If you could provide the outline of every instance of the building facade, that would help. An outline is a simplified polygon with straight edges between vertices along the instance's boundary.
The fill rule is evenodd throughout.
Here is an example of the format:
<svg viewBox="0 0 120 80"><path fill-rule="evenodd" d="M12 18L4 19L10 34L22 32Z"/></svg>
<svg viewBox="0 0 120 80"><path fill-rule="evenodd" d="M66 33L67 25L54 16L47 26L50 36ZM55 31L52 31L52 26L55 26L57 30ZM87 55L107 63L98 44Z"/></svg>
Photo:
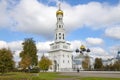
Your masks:
<svg viewBox="0 0 120 80"><path fill-rule="evenodd" d="M86 55L82 54L77 54L79 55L74 56L73 61L73 69L75 72L78 68L80 70L84 70L83 65L82 67L82 63L85 59ZM89 57L89 61L90 61L88 66L92 71L94 68L94 58L90 56L87 54Z"/></svg>
<svg viewBox="0 0 120 80"><path fill-rule="evenodd" d="M64 15L62 10L61 9L59 4L59 9L57 10L56 15L57 20L55 32L54 36L55 38L54 42L50 44L50 48L49 55L50 60L52 60L52 65L49 71L58 71L62 72L67 71L71 71L72 69L72 50L70 48L70 43L67 43L65 40L65 32L63 20L63 15Z"/></svg>
<svg viewBox="0 0 120 80"><path fill-rule="evenodd" d="M119 50L116 56L116 57L110 59L104 60L102 61L104 66L112 64L113 65L116 61L120 61L120 52Z"/></svg>

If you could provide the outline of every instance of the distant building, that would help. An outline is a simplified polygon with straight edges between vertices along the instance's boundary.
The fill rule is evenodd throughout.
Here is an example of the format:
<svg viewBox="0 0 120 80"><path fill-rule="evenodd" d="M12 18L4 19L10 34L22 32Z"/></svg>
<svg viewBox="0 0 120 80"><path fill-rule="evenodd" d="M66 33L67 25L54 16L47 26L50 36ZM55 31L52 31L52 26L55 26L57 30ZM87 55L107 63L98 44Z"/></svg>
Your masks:
<svg viewBox="0 0 120 80"><path fill-rule="evenodd" d="M78 70L76 69L83 70L84 70L82 66L82 62L85 58L86 55L80 54L76 56L73 58L73 70ZM94 69L94 61L93 57L89 56L90 60L89 68L90 67L92 69Z"/></svg>
<svg viewBox="0 0 120 80"><path fill-rule="evenodd" d="M117 60L120 60L120 51L118 51L118 53L116 57Z"/></svg>
<svg viewBox="0 0 120 80"><path fill-rule="evenodd" d="M104 66L108 65L113 64L117 61L120 60L120 51L118 51L117 56L114 58L109 59L105 60L103 60L103 64Z"/></svg>
<svg viewBox="0 0 120 80"><path fill-rule="evenodd" d="M102 61L104 66L112 64L112 65L118 60L116 58L113 58L105 60Z"/></svg>

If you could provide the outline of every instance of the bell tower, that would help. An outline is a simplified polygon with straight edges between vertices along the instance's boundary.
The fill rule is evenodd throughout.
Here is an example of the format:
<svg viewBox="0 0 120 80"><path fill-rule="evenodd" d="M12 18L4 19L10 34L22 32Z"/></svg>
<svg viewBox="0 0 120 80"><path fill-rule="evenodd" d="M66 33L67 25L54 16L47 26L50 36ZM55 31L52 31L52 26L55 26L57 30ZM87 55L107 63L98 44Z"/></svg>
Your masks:
<svg viewBox="0 0 120 80"><path fill-rule="evenodd" d="M58 41L65 42L65 33L63 19L63 11L61 9L61 5L59 3L59 8L56 13L57 23L56 23L55 36L55 42L60 42Z"/></svg>
<svg viewBox="0 0 120 80"><path fill-rule="evenodd" d="M57 20L55 29L55 33L54 36L55 34L54 38L55 36L54 42L50 44L50 46L49 57L52 62L52 63L51 69L48 70L52 71L61 71L59 72L67 71L71 71L72 69L72 57L71 59L72 55L72 50L70 48L70 43L67 43L65 40L65 32L63 20L63 10L62 12L61 7L59 3L59 7L57 11L56 12L56 16Z"/></svg>

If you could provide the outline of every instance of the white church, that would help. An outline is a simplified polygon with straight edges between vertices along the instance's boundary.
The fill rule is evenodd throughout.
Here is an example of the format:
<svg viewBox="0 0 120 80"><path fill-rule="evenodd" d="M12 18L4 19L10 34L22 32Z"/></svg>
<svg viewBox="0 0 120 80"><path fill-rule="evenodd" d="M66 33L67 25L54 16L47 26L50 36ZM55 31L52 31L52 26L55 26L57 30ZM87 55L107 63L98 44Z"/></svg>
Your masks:
<svg viewBox="0 0 120 80"><path fill-rule="evenodd" d="M82 57L79 56L81 55L78 55L74 57L72 55L73 52L70 47L70 43L67 43L65 40L65 32L63 20L63 15L64 15L62 10L61 9L59 4L59 8L56 13L56 17L57 19L55 32L54 37L55 38L54 42L50 44L50 51L48 52L49 54L49 58L52 62L52 65L49 70L50 71L54 72L53 71L57 72L55 71L60 72L69 72L77 69L82 70L83 70L82 65L82 61L84 60L85 56L86 55L82 55ZM93 66L93 61L92 63L93 59L94 58L90 57L90 61L92 64L89 65L92 66Z"/></svg>
<svg viewBox="0 0 120 80"><path fill-rule="evenodd" d="M52 64L53 63L50 69L50 71L61 71L59 72L67 71L71 71L72 69L72 52L73 52L70 48L70 43L67 43L65 40L65 32L63 20L63 15L64 15L62 10L61 9L59 4L59 8L56 13L57 22L56 25L55 33L54 37L55 35L55 39L54 43L50 44L50 48L49 55L50 60L52 60Z"/></svg>

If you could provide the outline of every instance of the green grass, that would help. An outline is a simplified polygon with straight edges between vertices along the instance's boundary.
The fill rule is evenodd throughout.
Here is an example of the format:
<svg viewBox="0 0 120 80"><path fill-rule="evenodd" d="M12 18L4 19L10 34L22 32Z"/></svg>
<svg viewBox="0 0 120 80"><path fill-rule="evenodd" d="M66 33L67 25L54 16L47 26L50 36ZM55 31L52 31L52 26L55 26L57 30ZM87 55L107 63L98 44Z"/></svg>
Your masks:
<svg viewBox="0 0 120 80"><path fill-rule="evenodd" d="M57 78L74 78L75 79L76 78L78 80L120 80L120 78L103 78L89 77L83 77L69 76L62 76L58 74L60 73L48 72L34 73L30 73L16 72L10 72L12 73L7 73L4 75L0 75L0 80L55 80Z"/></svg>
<svg viewBox="0 0 120 80"><path fill-rule="evenodd" d="M0 80L53 80L57 78L70 78L74 76L62 76L58 74L60 73L48 72L34 73L28 73L16 72L12 72L10 73L6 73L6 74L2 76L1 74L0 76Z"/></svg>
<svg viewBox="0 0 120 80"><path fill-rule="evenodd" d="M58 74L60 73L56 73L50 72L52 73L39 73L39 77L43 79L49 80L53 80L57 78L73 78L75 76L63 76Z"/></svg>
<svg viewBox="0 0 120 80"><path fill-rule="evenodd" d="M22 73L14 72L10 72L12 73L7 73L3 75L0 75L0 80L32 80L33 76L31 76L35 74L27 73Z"/></svg>

